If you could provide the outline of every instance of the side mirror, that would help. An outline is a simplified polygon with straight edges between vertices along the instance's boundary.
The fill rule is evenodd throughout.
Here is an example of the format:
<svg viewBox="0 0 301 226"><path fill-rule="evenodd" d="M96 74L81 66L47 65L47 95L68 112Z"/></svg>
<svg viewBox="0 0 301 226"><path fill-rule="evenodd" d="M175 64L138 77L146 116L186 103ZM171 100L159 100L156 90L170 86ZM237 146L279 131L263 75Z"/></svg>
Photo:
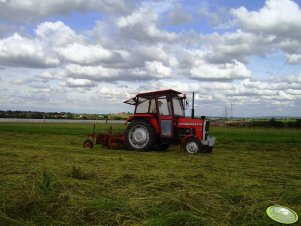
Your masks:
<svg viewBox="0 0 301 226"><path fill-rule="evenodd" d="M188 109L189 105L189 103L186 97L186 94L183 94L182 98L181 96L180 99L182 102L184 110Z"/></svg>
<svg viewBox="0 0 301 226"><path fill-rule="evenodd" d="M184 104L184 110L188 109L189 107L189 103L187 99L185 99Z"/></svg>

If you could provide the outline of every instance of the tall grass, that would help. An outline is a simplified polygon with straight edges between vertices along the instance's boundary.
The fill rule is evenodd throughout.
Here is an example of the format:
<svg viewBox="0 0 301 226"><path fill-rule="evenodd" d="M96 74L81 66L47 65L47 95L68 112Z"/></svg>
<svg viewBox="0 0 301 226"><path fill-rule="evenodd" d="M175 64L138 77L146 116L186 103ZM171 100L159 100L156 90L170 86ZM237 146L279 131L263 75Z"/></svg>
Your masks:
<svg viewBox="0 0 301 226"><path fill-rule="evenodd" d="M0 221L2 225L277 225L265 215L265 211L268 206L279 203L294 209L297 213L301 213L301 198L300 194L301 184L301 144L297 130L237 129L211 128L211 133L217 137L218 143L211 155L189 155L180 151L179 146L173 146L166 152L153 152L143 153L120 150L108 150L96 145L93 150L86 150L81 147L87 133L91 133L92 125L12 124L0 124ZM96 130L104 130L107 128L103 125Z"/></svg>

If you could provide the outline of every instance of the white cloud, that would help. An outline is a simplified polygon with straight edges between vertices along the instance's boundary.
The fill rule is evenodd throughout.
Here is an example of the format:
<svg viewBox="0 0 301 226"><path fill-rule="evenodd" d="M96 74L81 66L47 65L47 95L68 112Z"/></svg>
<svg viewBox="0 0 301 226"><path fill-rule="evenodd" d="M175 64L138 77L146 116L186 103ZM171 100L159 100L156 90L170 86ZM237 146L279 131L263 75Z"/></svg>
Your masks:
<svg viewBox="0 0 301 226"><path fill-rule="evenodd" d="M169 77L171 72L171 68L167 67L162 64L162 62L154 61L151 62L147 61L145 63L145 67L150 76L152 76L160 78L165 78Z"/></svg>
<svg viewBox="0 0 301 226"><path fill-rule="evenodd" d="M66 78L66 80L60 84L63 86L74 87L92 87L97 85L96 83L90 80L84 79L80 79Z"/></svg>
<svg viewBox="0 0 301 226"><path fill-rule="evenodd" d="M83 38L82 36L76 34L70 27L65 25L63 22L59 21L55 22L44 22L38 25L36 31L35 29L36 36L37 34L37 39L47 47L53 46L56 47L65 47L71 43L76 42L80 42L84 39Z"/></svg>
<svg viewBox="0 0 301 226"><path fill-rule="evenodd" d="M230 80L248 78L251 76L251 72L241 63L235 60L233 63L219 64L221 65L213 64L208 64L204 62L198 62L199 66L197 66L193 67L190 71L191 76L196 79L213 80Z"/></svg>
<svg viewBox="0 0 301 226"><path fill-rule="evenodd" d="M132 97L133 97L132 91L136 89L134 86L129 87L125 86L121 86L118 84L113 85L109 83L100 83L96 90L95 94L93 95L92 100L94 102L99 102L100 100L104 103L105 103L106 108L109 109L113 106L117 106L120 109L134 110L129 105L122 103L126 100ZM105 111L104 107L101 111Z"/></svg>
<svg viewBox="0 0 301 226"><path fill-rule="evenodd" d="M142 59L144 61L160 61L164 63L166 65L173 67L177 66L178 64L177 56L175 54L172 49L174 49L173 46L164 45L161 43L154 45L143 45L137 46L137 48L135 54L136 55L138 59L136 59L137 61Z"/></svg>
<svg viewBox="0 0 301 226"><path fill-rule="evenodd" d="M57 50L61 56L62 56L68 61L73 63L82 64L86 64L86 65L90 64L101 63L101 62L110 60L113 56L112 52L109 50L105 49L100 45L93 45L73 43L73 44L68 45L64 48L61 48Z"/></svg>
<svg viewBox="0 0 301 226"><path fill-rule="evenodd" d="M275 39L271 36L257 35L249 32L245 32L238 30L234 32L227 32L221 35L217 33L207 35L203 35L199 38L208 45L204 46L203 57L207 61L211 63L226 63L230 62L234 60L238 60L242 62L247 63L250 56L255 55L265 56L272 51L275 44Z"/></svg>
<svg viewBox="0 0 301 226"><path fill-rule="evenodd" d="M284 63L278 60L286 57L289 69L298 69L301 62L301 30L300 9L295 2L287 0L267 0L262 9L251 11L242 7L230 11L236 23L228 23L228 13L222 5L213 6L207 1L208 7L202 8L202 4L196 3L189 6L183 1L172 2L168 1L126 1L111 0L97 1L69 0L63 1L11 0L0 3L0 19L4 22L4 26L0 25L0 66L5 65L5 70L0 70L0 90L4 90L9 83L11 90L4 93L15 105L30 106L45 103L55 106L65 106L77 108L88 109L88 104L96 101L118 111L117 106L123 109L122 100L139 92L171 88L185 92L197 91L197 101L215 110L219 107L223 115L225 103L233 102L247 108L252 104L264 105L291 106L291 109L300 109L301 77L296 75L278 77L273 80L263 80L277 67ZM99 21L95 21L95 26L87 28L79 29L74 20L81 13L90 12L93 7L93 16L88 15L88 19L94 18L94 13ZM196 24L200 17L208 19L210 24L219 25L227 23L228 27L210 28L203 27L208 21ZM63 21L47 22L47 19L59 18ZM55 93L66 94L59 100L54 100L60 96ZM39 24L29 22L37 19ZM16 92L19 98L13 98ZM13 22L19 20L19 25ZM212 28L217 31L211 33ZM104 108L99 108L102 113ZM254 64L258 62L260 66Z"/></svg>
<svg viewBox="0 0 301 226"><path fill-rule="evenodd" d="M236 18L238 22L241 26L244 29L255 32L261 32L277 34L287 36L297 37L301 38L301 11L297 3L293 1L289 0L268 0L265 2L265 6L258 11L248 11L245 7L241 7L237 9L233 9L232 13Z"/></svg>
<svg viewBox="0 0 301 226"><path fill-rule="evenodd" d="M124 13L129 11L133 7L133 3L125 0L104 0L100 1L96 0L91 0L87 1L83 0L63 0L65 1L57 0L46 1L34 0L11 0L7 1L0 1L0 18L20 22L29 22L37 20L46 17L54 15L67 15L74 11L84 12L93 11L97 11L105 13Z"/></svg>
<svg viewBox="0 0 301 226"><path fill-rule="evenodd" d="M82 66L74 64L70 64L65 66L65 68L64 72L66 76L66 77L79 78L88 79L97 81L98 80L114 80L114 78L118 77L120 73L121 72L117 69L105 68L101 66Z"/></svg>
<svg viewBox="0 0 301 226"><path fill-rule="evenodd" d="M287 55L287 59L289 64L301 64L301 54L290 54L292 55Z"/></svg>
<svg viewBox="0 0 301 226"><path fill-rule="evenodd" d="M176 33L158 29L156 23L158 19L158 14L149 8L140 8L136 10L131 14L120 18L116 21L117 28L118 27L124 36L130 39L135 39L140 40L144 42L157 41L175 41L178 36Z"/></svg>
<svg viewBox="0 0 301 226"><path fill-rule="evenodd" d="M0 40L0 64L4 65L21 67L31 67L36 68L51 67L55 66L59 64L59 59L48 56L39 43L35 40L23 37L16 33L14 35L4 39Z"/></svg>

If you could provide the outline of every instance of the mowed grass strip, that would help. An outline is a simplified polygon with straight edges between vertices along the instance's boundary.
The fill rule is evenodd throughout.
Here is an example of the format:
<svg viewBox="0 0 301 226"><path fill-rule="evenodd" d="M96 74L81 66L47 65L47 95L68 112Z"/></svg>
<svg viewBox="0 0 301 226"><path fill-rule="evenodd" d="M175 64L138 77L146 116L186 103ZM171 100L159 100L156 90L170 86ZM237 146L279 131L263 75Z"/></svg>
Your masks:
<svg viewBox="0 0 301 226"><path fill-rule="evenodd" d="M92 132L92 125L72 124L0 124L0 198L1 202L0 213L0 221L4 225L199 225L277 225L265 215L265 209L272 204L281 204L294 209L297 213L301 213L301 165L301 143L297 138L290 142L291 137L297 137L299 130L288 130L252 129L248 133L247 129L211 128L211 133L217 137L218 142L212 154L189 155L180 151L179 146L173 146L166 152L151 152L143 153L120 150L106 150L97 145L93 150L86 150L81 147L86 135ZM97 130L103 131L107 130L107 125L96 125ZM287 141L281 140L277 143L277 136L286 137ZM112 125L121 129L124 125ZM253 132L259 136L255 140ZM264 140L265 133L268 138Z"/></svg>

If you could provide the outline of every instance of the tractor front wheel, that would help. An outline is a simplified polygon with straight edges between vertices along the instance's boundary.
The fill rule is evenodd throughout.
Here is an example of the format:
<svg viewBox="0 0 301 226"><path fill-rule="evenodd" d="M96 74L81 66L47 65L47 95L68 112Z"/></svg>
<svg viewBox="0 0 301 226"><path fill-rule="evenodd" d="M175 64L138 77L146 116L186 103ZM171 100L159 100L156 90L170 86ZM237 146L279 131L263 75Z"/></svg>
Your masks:
<svg viewBox="0 0 301 226"><path fill-rule="evenodd" d="M155 141L155 133L154 129L152 125L146 121L142 120L138 120L130 123L127 127L125 133L125 143L128 148L132 150L141 151L148 151L152 149L154 145Z"/></svg>
<svg viewBox="0 0 301 226"><path fill-rule="evenodd" d="M182 147L184 150L185 151L190 154L197 154L195 153L201 152L201 145L197 138L193 137L188 139L183 143Z"/></svg>

